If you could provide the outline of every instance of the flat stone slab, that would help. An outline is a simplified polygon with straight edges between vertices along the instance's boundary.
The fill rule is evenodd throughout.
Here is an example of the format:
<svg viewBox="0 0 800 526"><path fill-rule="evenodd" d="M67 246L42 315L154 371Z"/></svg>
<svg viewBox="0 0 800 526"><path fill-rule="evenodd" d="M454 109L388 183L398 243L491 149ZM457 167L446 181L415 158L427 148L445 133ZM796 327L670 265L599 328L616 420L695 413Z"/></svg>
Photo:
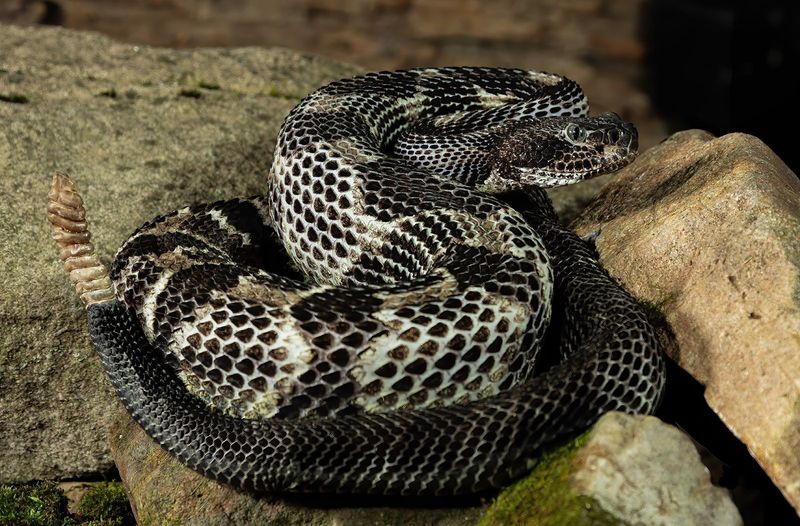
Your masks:
<svg viewBox="0 0 800 526"><path fill-rule="evenodd" d="M0 284L0 482L87 477L113 468L105 433L117 407L99 362L89 344L85 315L58 261L44 212L49 184L55 170L66 170L75 177L85 197L99 253L108 262L124 239L145 220L190 203L260 193L265 184L277 131L287 112L304 94L331 80L356 74L357 68L286 50L249 49L179 51L154 49L118 43L95 34L53 29L26 29L0 25L0 195L0 265L4 278Z"/></svg>

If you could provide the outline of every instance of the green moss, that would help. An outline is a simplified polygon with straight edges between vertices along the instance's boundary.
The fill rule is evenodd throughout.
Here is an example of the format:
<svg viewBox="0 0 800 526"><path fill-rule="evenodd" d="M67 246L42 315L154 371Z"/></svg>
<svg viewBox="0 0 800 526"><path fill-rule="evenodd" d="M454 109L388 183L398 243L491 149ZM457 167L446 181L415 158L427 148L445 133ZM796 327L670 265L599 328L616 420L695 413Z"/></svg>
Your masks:
<svg viewBox="0 0 800 526"><path fill-rule="evenodd" d="M139 514L140 524L145 525L174 526L182 526L183 522L178 518L164 515L163 510L153 509L154 510L140 509Z"/></svg>
<svg viewBox="0 0 800 526"><path fill-rule="evenodd" d="M16 93L0 93L0 101L4 102L20 104L25 104L29 102L29 99L24 95Z"/></svg>
<svg viewBox="0 0 800 526"><path fill-rule="evenodd" d="M221 88L218 84L206 82L201 80L202 81L198 81L197 86L200 88L208 90L218 90Z"/></svg>
<svg viewBox="0 0 800 526"><path fill-rule="evenodd" d="M112 88L107 90L106 90L99 93L100 96L108 97L113 99L117 98L117 94L116 89Z"/></svg>
<svg viewBox="0 0 800 526"><path fill-rule="evenodd" d="M131 513L129 501L122 484L118 482L105 482L94 485L88 489L78 505L78 513L82 518L93 521L96 526L104 525L122 525L131 519Z"/></svg>
<svg viewBox="0 0 800 526"><path fill-rule="evenodd" d="M530 475L505 489L488 509L479 522L479 526L490 526L501 525L505 526L536 525L547 526L620 525L625 524L605 510L593 498L575 494L571 487L569 479L576 453L581 449L588 439L589 431L558 449L544 455Z"/></svg>
<svg viewBox="0 0 800 526"><path fill-rule="evenodd" d="M67 498L54 482L41 482L40 483L12 486L4 485L0 486L0 526L61 526L65 524L69 524L67 514Z"/></svg>
<svg viewBox="0 0 800 526"><path fill-rule="evenodd" d="M121 526L134 523L127 496L120 483L99 483L88 489L78 504L78 517L70 516L67 509L67 498L55 482L39 482L33 484L0 486L0 526Z"/></svg>

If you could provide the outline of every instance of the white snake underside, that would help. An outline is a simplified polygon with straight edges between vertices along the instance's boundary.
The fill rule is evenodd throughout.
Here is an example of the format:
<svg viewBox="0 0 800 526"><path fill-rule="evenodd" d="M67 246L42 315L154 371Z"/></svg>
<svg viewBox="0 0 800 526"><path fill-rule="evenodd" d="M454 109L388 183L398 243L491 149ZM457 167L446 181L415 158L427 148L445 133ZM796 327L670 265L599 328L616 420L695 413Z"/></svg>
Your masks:
<svg viewBox="0 0 800 526"><path fill-rule="evenodd" d="M306 97L289 115L280 131L267 195L184 208L143 225L118 251L111 272L117 300L137 316L146 339L133 335L123 342L103 330L117 315L91 315L96 344L121 395L136 418L159 442L193 468L237 485L262 489L404 493L471 492L497 484L519 472L545 442L585 426L606 409L651 412L664 383L657 341L637 305L595 265L591 251L558 225L547 202L533 187L563 184L617 169L635 155L636 131L613 114L590 118L580 87L558 75L502 69L448 68L372 74L331 84ZM148 390L166 389L135 372L132 340L167 365L162 374L178 376L189 392L211 407L155 409ZM554 292L563 329L551 330L557 351L568 361L540 377L536 362L553 313ZM177 383L160 398L186 401ZM528 201L493 195L516 191ZM176 427L202 438L176 437ZM454 456L462 455L465 468L458 474Z"/></svg>

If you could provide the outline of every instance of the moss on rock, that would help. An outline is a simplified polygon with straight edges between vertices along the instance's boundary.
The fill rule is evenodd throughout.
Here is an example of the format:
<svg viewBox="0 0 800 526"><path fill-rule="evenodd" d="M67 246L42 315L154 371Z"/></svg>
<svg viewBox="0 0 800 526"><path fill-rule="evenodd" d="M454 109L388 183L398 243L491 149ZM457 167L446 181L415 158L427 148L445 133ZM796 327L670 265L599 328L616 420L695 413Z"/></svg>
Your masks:
<svg viewBox="0 0 800 526"><path fill-rule="evenodd" d="M29 484L0 486L0 526L122 526L135 523L127 496L121 483L117 482L105 482L94 484L90 487L79 501L77 516L69 514L68 499L56 482L37 482Z"/></svg>
<svg viewBox="0 0 800 526"><path fill-rule="evenodd" d="M13 485L0 485L0 526L61 526L65 524L71 524L67 516L67 500L64 494L54 482L40 482L35 484Z"/></svg>
<svg viewBox="0 0 800 526"><path fill-rule="evenodd" d="M117 482L104 482L94 485L88 489L78 505L78 512L82 518L91 520L94 525L121 525L132 520L132 516L128 497L121 483Z"/></svg>
<svg viewBox="0 0 800 526"><path fill-rule="evenodd" d="M479 522L479 526L489 526L502 525L506 526L529 525L555 526L568 524L573 526L606 525L621 525L625 523L606 511L591 497L576 495L569 482L575 456L588 440L589 431L559 448L542 456L539 462L531 474L505 489L488 509Z"/></svg>

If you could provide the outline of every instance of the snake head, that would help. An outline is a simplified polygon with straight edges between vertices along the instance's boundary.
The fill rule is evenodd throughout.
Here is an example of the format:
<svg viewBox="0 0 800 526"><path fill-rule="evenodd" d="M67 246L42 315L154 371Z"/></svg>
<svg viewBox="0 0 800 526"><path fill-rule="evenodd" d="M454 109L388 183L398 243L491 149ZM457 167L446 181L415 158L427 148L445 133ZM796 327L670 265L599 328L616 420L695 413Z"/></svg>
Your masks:
<svg viewBox="0 0 800 526"><path fill-rule="evenodd" d="M638 150L638 133L633 125L624 121L616 113L606 113L593 117L552 117L514 123L507 133L499 139L495 152L495 163L490 175L478 189L493 193L533 186L545 188L569 184L620 169L634 159Z"/></svg>

